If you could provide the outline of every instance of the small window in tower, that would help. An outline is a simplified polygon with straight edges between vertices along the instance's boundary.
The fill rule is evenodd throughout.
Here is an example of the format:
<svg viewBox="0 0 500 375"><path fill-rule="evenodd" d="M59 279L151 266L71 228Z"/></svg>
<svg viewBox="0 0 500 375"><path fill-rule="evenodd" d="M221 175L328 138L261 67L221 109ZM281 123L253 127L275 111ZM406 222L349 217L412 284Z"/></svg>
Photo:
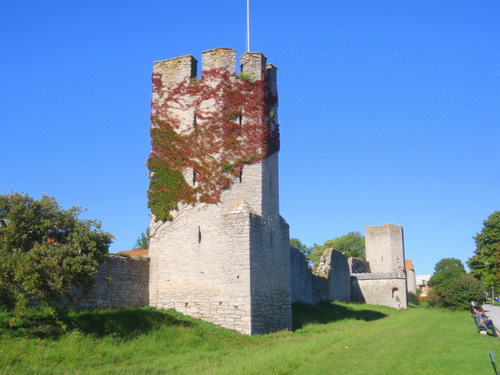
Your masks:
<svg viewBox="0 0 500 375"><path fill-rule="evenodd" d="M242 117L243 117L242 113L240 113L237 118L238 123L241 127L242 123Z"/></svg>
<svg viewBox="0 0 500 375"><path fill-rule="evenodd" d="M196 185L196 181L197 173L194 169L193 171L193 175L192 184L194 186Z"/></svg>
<svg viewBox="0 0 500 375"><path fill-rule="evenodd" d="M393 287L392 290L392 298L395 299L399 299L399 288L397 287Z"/></svg>
<svg viewBox="0 0 500 375"><path fill-rule="evenodd" d="M243 165L240 169L239 174L239 183L242 183Z"/></svg>
<svg viewBox="0 0 500 375"><path fill-rule="evenodd" d="M202 237L201 231L201 227L199 225L198 230L198 242L200 245Z"/></svg>
<svg viewBox="0 0 500 375"><path fill-rule="evenodd" d="M195 129L196 131L197 126L196 111L194 111L193 114L193 122L192 120L193 129Z"/></svg>

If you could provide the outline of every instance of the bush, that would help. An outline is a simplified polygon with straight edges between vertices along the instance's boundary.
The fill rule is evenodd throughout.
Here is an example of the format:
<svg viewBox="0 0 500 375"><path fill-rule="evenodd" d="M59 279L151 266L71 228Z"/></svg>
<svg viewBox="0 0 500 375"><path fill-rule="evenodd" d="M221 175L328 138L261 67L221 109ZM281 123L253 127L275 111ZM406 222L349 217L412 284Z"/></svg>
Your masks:
<svg viewBox="0 0 500 375"><path fill-rule="evenodd" d="M445 307L449 307L456 310L467 310L471 301L482 301L484 298L484 292L485 288L484 285L470 274L465 274L454 280L450 291L446 295L444 299Z"/></svg>
<svg viewBox="0 0 500 375"><path fill-rule="evenodd" d="M408 303L412 305L419 305L420 301L416 293L408 292Z"/></svg>
<svg viewBox="0 0 500 375"><path fill-rule="evenodd" d="M450 288L444 291L440 291L432 290L429 294L429 304L432 306L449 308L453 310L467 310L471 301L482 301L484 298L484 285L470 274L463 274L451 281Z"/></svg>

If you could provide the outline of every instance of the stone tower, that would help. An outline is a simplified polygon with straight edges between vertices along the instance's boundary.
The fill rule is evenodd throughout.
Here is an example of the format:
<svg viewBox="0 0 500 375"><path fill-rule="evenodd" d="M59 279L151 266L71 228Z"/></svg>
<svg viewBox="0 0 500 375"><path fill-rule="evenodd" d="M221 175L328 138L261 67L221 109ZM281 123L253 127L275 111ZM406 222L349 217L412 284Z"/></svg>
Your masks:
<svg viewBox="0 0 500 375"><path fill-rule="evenodd" d="M355 275L354 300L375 304L380 304L388 306L405 308L408 306L407 299L407 279L405 271L405 259L404 246L403 227L399 225L386 224L382 226L369 226L365 227L366 260L369 262L371 273L359 274ZM363 295L362 299L359 295Z"/></svg>
<svg viewBox="0 0 500 375"><path fill-rule="evenodd" d="M148 194L151 212L150 235L150 305L160 308L173 308L183 313L247 334L258 334L291 328L291 302L289 236L288 226L279 213L278 155L279 139L277 116L277 69L266 62L266 57L259 53L245 53L240 60L242 73L236 77L236 50L220 48L203 52L201 78L197 79L197 61L190 55L154 63L152 110L152 151L148 162L151 178Z"/></svg>
<svg viewBox="0 0 500 375"><path fill-rule="evenodd" d="M405 266L404 247L403 230L402 226L387 224L383 226L369 226L365 227L366 257L370 264L370 269L372 273L395 273L404 272Z"/></svg>

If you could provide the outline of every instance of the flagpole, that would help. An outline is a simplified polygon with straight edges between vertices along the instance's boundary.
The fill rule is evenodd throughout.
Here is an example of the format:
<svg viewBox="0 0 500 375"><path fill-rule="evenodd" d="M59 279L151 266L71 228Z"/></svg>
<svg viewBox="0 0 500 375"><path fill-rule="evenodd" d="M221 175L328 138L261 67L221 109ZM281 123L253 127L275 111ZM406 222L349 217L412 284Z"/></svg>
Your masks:
<svg viewBox="0 0 500 375"><path fill-rule="evenodd" d="M250 52L250 20L249 9L250 11L249 4L249 0L247 0L247 52Z"/></svg>

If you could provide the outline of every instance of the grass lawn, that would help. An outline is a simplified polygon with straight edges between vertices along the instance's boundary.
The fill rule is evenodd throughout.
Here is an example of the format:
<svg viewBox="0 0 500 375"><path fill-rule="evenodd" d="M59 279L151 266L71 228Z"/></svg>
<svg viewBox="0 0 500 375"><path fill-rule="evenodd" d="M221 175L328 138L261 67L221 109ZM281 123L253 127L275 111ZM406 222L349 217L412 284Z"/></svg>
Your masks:
<svg viewBox="0 0 500 375"><path fill-rule="evenodd" d="M30 322L20 323L16 329L7 328L9 315L0 313L0 373L5 374L193 374L465 374L469 373L494 374L488 354L492 351L500 361L500 339L478 334L469 313L436 309L414 308L400 311L380 306L333 303L319 306L294 305L294 331L254 336L246 336L187 317L172 311L161 311L150 308L117 310L103 310L70 314L66 322L66 333L47 324L43 316L32 318Z"/></svg>

